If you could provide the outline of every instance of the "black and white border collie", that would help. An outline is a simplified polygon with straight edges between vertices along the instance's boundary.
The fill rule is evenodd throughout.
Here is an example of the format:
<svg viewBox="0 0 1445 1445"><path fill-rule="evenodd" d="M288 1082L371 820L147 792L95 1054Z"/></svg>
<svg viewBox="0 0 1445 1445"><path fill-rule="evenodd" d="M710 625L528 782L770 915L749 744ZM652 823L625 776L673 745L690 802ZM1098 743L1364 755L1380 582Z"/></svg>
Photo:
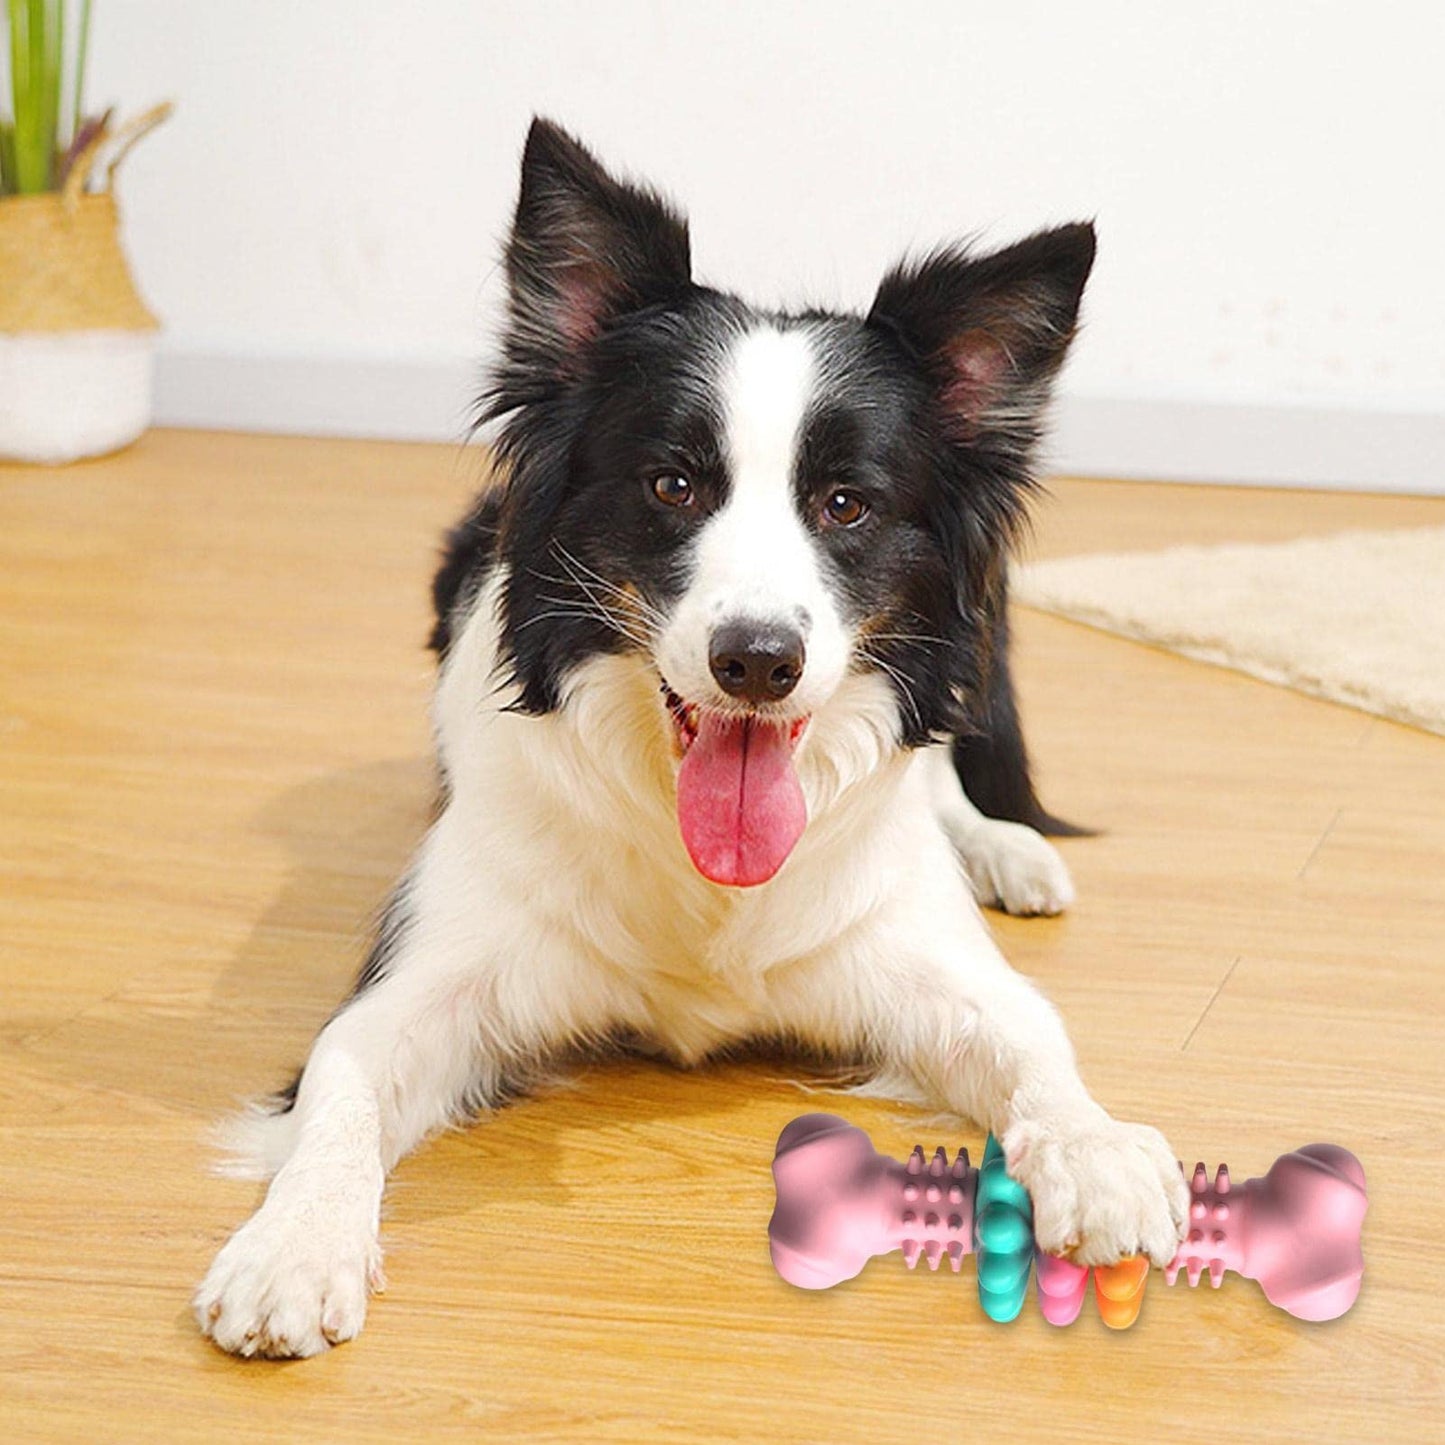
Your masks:
<svg viewBox="0 0 1445 1445"><path fill-rule="evenodd" d="M1030 823L1046 823L1029 786L1004 656L1005 556L1019 526L1047 394L1071 337L1095 245L1090 225L1066 225L990 255L948 248L886 276L868 315L766 313L691 279L686 223L652 192L619 181L558 127L538 120L529 134L507 264L511 313L484 411L498 422L501 478L454 533L436 584L436 729L443 786L441 812L395 892L355 989L320 1033L295 1087L236 1126L237 1156L271 1184L262 1206L222 1249L194 1298L200 1328L224 1349L247 1355L311 1355L357 1334L382 1275L377 1226L386 1172L425 1136L510 1097L570 1051L628 1040L688 1065L754 1040L859 1064L880 1090L972 1117L1000 1137L1011 1172L1032 1192L1039 1245L1093 1264L1140 1252L1166 1264L1180 1241L1188 1196L1172 1151L1154 1128L1114 1121L1083 1086L1055 1009L998 954L974 896L1024 912L1055 912L1070 900L1068 873Z"/></svg>

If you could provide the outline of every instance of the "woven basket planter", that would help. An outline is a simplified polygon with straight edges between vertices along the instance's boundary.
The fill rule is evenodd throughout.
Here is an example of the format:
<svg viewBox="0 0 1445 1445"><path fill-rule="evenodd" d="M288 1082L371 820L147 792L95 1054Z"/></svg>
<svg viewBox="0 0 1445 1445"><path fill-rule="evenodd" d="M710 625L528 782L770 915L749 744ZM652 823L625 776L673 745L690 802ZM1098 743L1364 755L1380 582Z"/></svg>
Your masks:
<svg viewBox="0 0 1445 1445"><path fill-rule="evenodd" d="M154 337L159 325L137 293L121 243L119 216L113 192L114 170L132 143L170 112L162 106L127 128L126 141L105 173L104 190L90 195L83 190L95 152L78 157L61 192L0 198L0 404L0 457L57 464L113 451L135 440L149 425L152 410Z"/></svg>

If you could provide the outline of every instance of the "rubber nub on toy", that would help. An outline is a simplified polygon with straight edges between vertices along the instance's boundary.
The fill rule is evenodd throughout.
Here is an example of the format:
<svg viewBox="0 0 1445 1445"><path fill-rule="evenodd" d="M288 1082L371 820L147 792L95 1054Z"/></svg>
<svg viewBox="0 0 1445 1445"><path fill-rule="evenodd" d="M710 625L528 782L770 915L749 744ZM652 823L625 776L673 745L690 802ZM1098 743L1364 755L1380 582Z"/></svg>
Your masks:
<svg viewBox="0 0 1445 1445"><path fill-rule="evenodd" d="M1137 1321L1141 1310L1148 1278L1149 1262L1146 1256L1130 1256L1111 1266L1096 1266L1093 1271L1096 1305L1100 1319L1111 1329L1127 1329Z"/></svg>
<svg viewBox="0 0 1445 1445"><path fill-rule="evenodd" d="M900 1245L907 1268L913 1269L921 1256L934 1271L946 1253L953 1273L958 1273L968 1248L969 1225L972 1215L974 1172L966 1149L960 1148L951 1166L945 1148L938 1146L931 1161L925 1167L923 1146L915 1146L905 1166L906 1177L900 1192L905 1206L899 1220L906 1233Z"/></svg>
<svg viewBox="0 0 1445 1445"><path fill-rule="evenodd" d="M989 1134L978 1174L975 1209L974 1233L980 1306L989 1318L1001 1323L1013 1320L1021 1310L1025 1298L1034 1250L1031 1201L1024 1187L1007 1174L1003 1153L994 1136Z"/></svg>

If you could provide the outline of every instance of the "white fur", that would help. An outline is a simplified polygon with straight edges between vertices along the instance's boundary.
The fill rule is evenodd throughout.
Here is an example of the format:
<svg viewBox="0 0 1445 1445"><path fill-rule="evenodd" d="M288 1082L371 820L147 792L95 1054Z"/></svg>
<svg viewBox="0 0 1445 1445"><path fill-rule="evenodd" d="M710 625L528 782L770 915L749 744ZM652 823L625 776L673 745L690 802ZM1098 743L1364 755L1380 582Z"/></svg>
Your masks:
<svg viewBox="0 0 1445 1445"><path fill-rule="evenodd" d="M259 1172L275 1172L262 1208L223 1248L194 1298L200 1327L222 1347L244 1354L312 1354L357 1333L380 1272L378 1218L385 1171L426 1136L557 1050L626 1029L686 1064L732 1042L769 1035L864 1059L887 1085L979 1121L1001 1138L1011 1172L1032 1192L1039 1244L1094 1264L1141 1250L1166 1263L1181 1237L1188 1195L1170 1150L1155 1130L1116 1123L1086 1093L1058 1014L996 951L940 819L935 759L899 748L897 703L884 678L846 670L848 638L788 491L792 452L813 376L807 335L762 330L738 344L728 386L735 496L703 533L693 583L664 637L665 656L594 656L572 672L560 710L539 718L507 713L497 682L499 569L461 624L439 681L434 723L450 796L399 890L409 922L382 976L347 1003L317 1037L291 1114L243 1120L237 1145ZM812 618L803 707L813 717L795 756L810 823L784 867L768 884L735 891L706 882L690 863L675 822L676 761L655 667L680 690L705 676L709 617L740 604L767 618L803 606ZM942 799L956 831L962 797Z"/></svg>
<svg viewBox="0 0 1445 1445"><path fill-rule="evenodd" d="M957 850L979 903L998 906L1015 915L1056 915L1072 905L1076 893L1068 870L1057 850L1037 830L1022 824L986 817L968 798L946 747L930 748L925 764L937 818Z"/></svg>
<svg viewBox="0 0 1445 1445"><path fill-rule="evenodd" d="M195 1297L194 1309L203 1329L223 1348L242 1355L307 1356L355 1336L363 1326L369 1290L384 1288L378 1232L384 1168L382 1104L375 1086L375 1061L366 1059L364 1026L359 1017L335 1033L348 1033L358 1046L354 1052L340 1046L330 1027L316 1044L302 1084L308 1103L295 1111L301 1126L290 1156L275 1175L263 1206L222 1248Z"/></svg>

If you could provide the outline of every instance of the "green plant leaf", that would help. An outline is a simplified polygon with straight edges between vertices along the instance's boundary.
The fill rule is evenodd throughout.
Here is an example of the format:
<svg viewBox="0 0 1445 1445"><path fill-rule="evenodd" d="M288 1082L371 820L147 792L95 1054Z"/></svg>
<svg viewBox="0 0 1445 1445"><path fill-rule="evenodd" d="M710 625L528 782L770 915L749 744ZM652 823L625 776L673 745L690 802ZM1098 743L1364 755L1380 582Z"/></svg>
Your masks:
<svg viewBox="0 0 1445 1445"><path fill-rule="evenodd" d="M13 194L18 188L15 172L14 126L10 121L0 121L0 195Z"/></svg>
<svg viewBox="0 0 1445 1445"><path fill-rule="evenodd" d="M83 119L83 95L91 17L91 0L82 0L80 14L78 40L73 81L73 112L70 134L72 144L81 131Z"/></svg>
<svg viewBox="0 0 1445 1445"><path fill-rule="evenodd" d="M50 190L54 184L60 97L61 57L63 46L63 0L9 0L9 7L14 130L15 189L23 194Z"/></svg>

